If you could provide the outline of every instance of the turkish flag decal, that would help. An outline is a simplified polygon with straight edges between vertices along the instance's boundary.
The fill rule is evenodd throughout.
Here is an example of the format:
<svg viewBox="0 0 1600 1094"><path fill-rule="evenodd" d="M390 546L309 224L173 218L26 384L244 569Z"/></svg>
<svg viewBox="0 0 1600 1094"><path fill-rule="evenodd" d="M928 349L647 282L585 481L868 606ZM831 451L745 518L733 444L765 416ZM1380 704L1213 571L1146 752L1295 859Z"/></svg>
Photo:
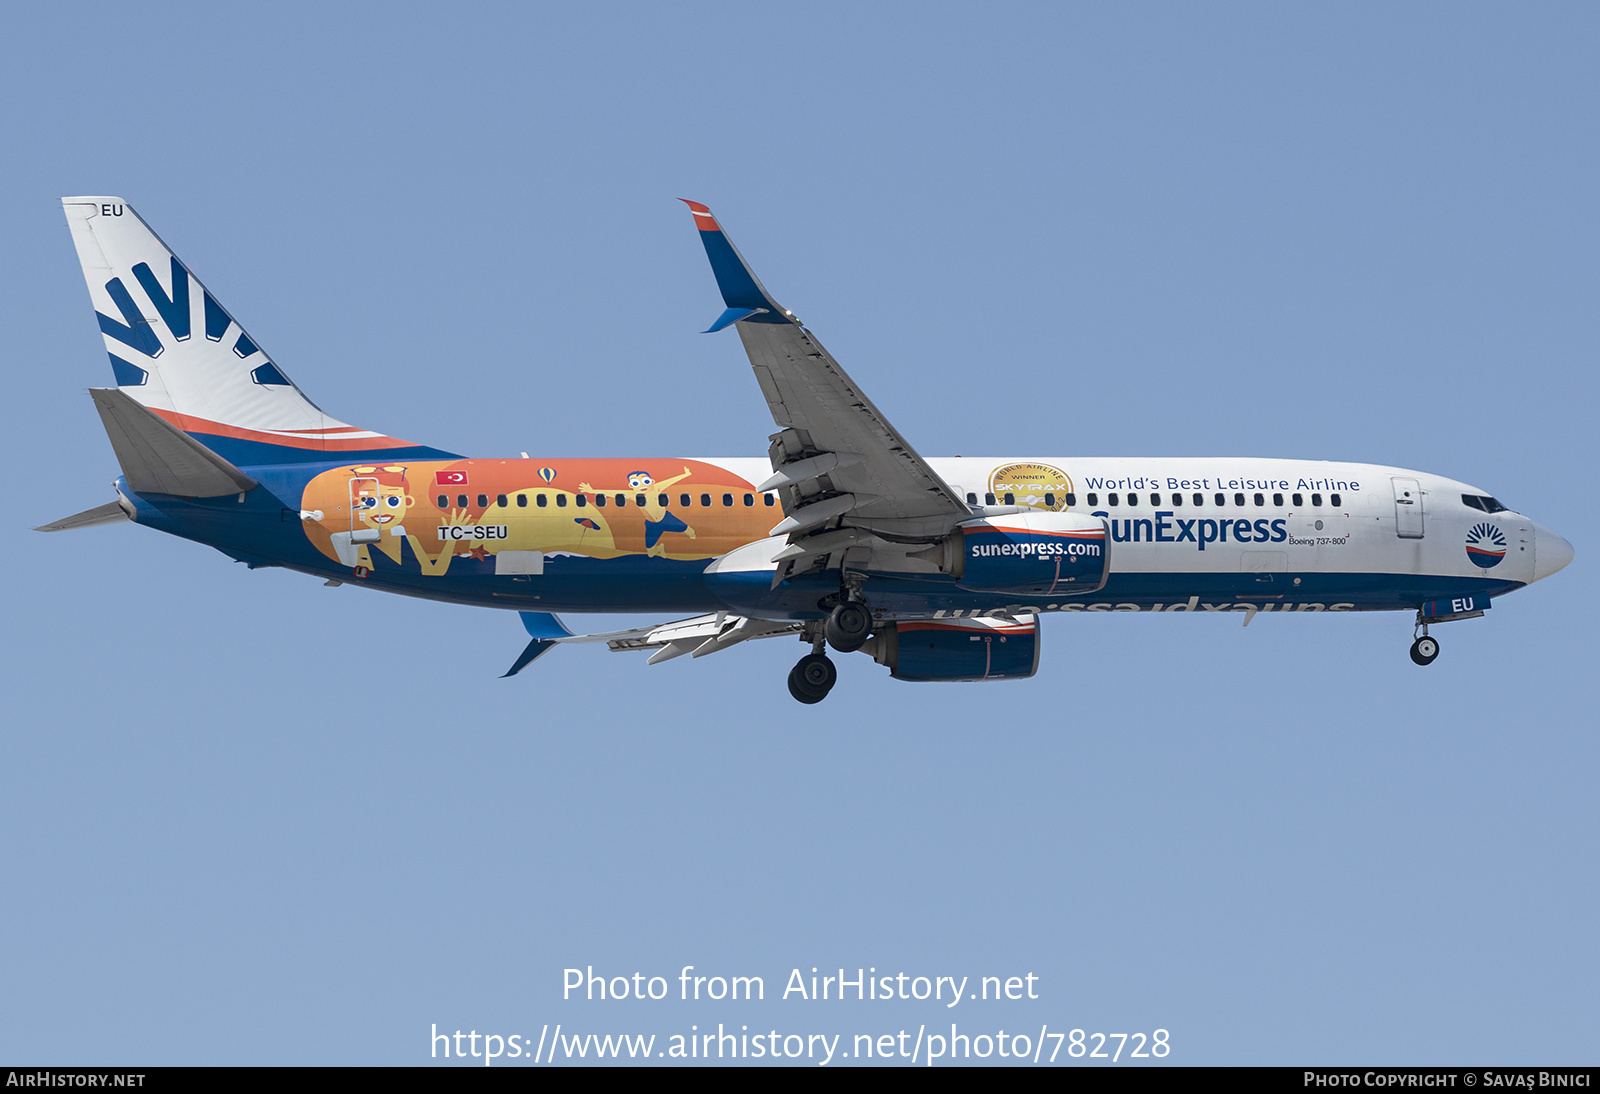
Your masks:
<svg viewBox="0 0 1600 1094"><path fill-rule="evenodd" d="M468 486L468 473L464 470L436 470L435 479L436 485L445 486Z"/></svg>

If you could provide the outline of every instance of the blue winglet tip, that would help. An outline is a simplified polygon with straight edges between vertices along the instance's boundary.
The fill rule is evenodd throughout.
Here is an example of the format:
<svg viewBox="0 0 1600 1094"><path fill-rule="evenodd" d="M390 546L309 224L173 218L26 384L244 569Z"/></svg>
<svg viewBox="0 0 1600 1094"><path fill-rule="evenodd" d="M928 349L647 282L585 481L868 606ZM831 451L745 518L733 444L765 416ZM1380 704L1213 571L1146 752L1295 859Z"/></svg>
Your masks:
<svg viewBox="0 0 1600 1094"><path fill-rule="evenodd" d="M712 326L702 333L716 333L750 316L769 313L767 308L731 307L724 311Z"/></svg>
<svg viewBox="0 0 1600 1094"><path fill-rule="evenodd" d="M536 639L557 639L571 636L572 632L552 613L523 611L518 613L529 636Z"/></svg>
<svg viewBox="0 0 1600 1094"><path fill-rule="evenodd" d="M530 641L514 664L501 678L507 678L518 674L528 665L555 647L558 643L547 639L535 638Z"/></svg>

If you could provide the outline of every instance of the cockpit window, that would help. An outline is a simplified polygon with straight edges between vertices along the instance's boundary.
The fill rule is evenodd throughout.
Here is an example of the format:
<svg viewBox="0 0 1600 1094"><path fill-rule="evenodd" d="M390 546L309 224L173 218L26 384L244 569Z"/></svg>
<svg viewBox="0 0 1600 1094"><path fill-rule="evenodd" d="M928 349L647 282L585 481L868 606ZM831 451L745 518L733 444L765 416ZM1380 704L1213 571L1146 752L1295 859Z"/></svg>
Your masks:
<svg viewBox="0 0 1600 1094"><path fill-rule="evenodd" d="M1469 507L1488 513L1507 511L1506 507L1493 497L1487 496L1463 494L1462 501Z"/></svg>

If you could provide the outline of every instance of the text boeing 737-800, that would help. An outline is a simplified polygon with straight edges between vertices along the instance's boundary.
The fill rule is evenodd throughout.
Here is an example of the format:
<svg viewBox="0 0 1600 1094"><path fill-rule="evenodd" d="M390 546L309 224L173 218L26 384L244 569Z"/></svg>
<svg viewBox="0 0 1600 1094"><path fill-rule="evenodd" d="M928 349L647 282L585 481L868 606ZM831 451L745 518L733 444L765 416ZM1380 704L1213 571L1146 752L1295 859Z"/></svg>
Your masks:
<svg viewBox="0 0 1600 1094"><path fill-rule="evenodd" d="M1267 459L923 458L795 317L773 300L705 206L688 202L726 307L709 332L735 326L776 424L765 459L472 459L346 424L318 410L124 201L110 196L62 199L118 386L90 391L123 471L115 501L44 527L47 532L129 519L213 547L253 567L278 565L326 579L467 605L518 610L531 639L509 676L558 644L604 640L613 650L650 651L649 662L713 653L748 639L795 635L809 650L789 674L789 689L802 703L822 700L836 679L825 649L866 652L902 681L989 680L1032 676L1038 668L1040 615L1129 611L1243 612L1245 625L1259 612L1407 611L1416 614L1411 658L1424 666L1438 655L1430 624L1484 615L1496 598L1561 570L1574 557L1571 544L1476 487L1423 472L1363 464ZM700 613L653 627L574 636L553 612Z"/></svg>

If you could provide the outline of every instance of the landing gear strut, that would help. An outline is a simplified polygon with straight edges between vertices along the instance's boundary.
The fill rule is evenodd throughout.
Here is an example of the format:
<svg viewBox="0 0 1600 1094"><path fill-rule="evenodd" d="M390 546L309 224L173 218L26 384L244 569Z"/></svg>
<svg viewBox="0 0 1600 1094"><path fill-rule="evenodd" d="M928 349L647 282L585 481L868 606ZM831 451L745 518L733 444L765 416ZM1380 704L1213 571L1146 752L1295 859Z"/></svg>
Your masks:
<svg viewBox="0 0 1600 1094"><path fill-rule="evenodd" d="M1438 641L1430 636L1428 632L1428 624L1420 619L1419 611L1419 619L1414 631L1415 639L1410 649L1410 656L1414 663L1420 666L1425 666L1431 664L1439 654L1440 648Z"/></svg>
<svg viewBox="0 0 1600 1094"><path fill-rule="evenodd" d="M833 663L824 653L816 652L805 656L794 666L788 677L788 686L792 696L801 703L810 704L818 703L827 696L836 682L837 672Z"/></svg>

